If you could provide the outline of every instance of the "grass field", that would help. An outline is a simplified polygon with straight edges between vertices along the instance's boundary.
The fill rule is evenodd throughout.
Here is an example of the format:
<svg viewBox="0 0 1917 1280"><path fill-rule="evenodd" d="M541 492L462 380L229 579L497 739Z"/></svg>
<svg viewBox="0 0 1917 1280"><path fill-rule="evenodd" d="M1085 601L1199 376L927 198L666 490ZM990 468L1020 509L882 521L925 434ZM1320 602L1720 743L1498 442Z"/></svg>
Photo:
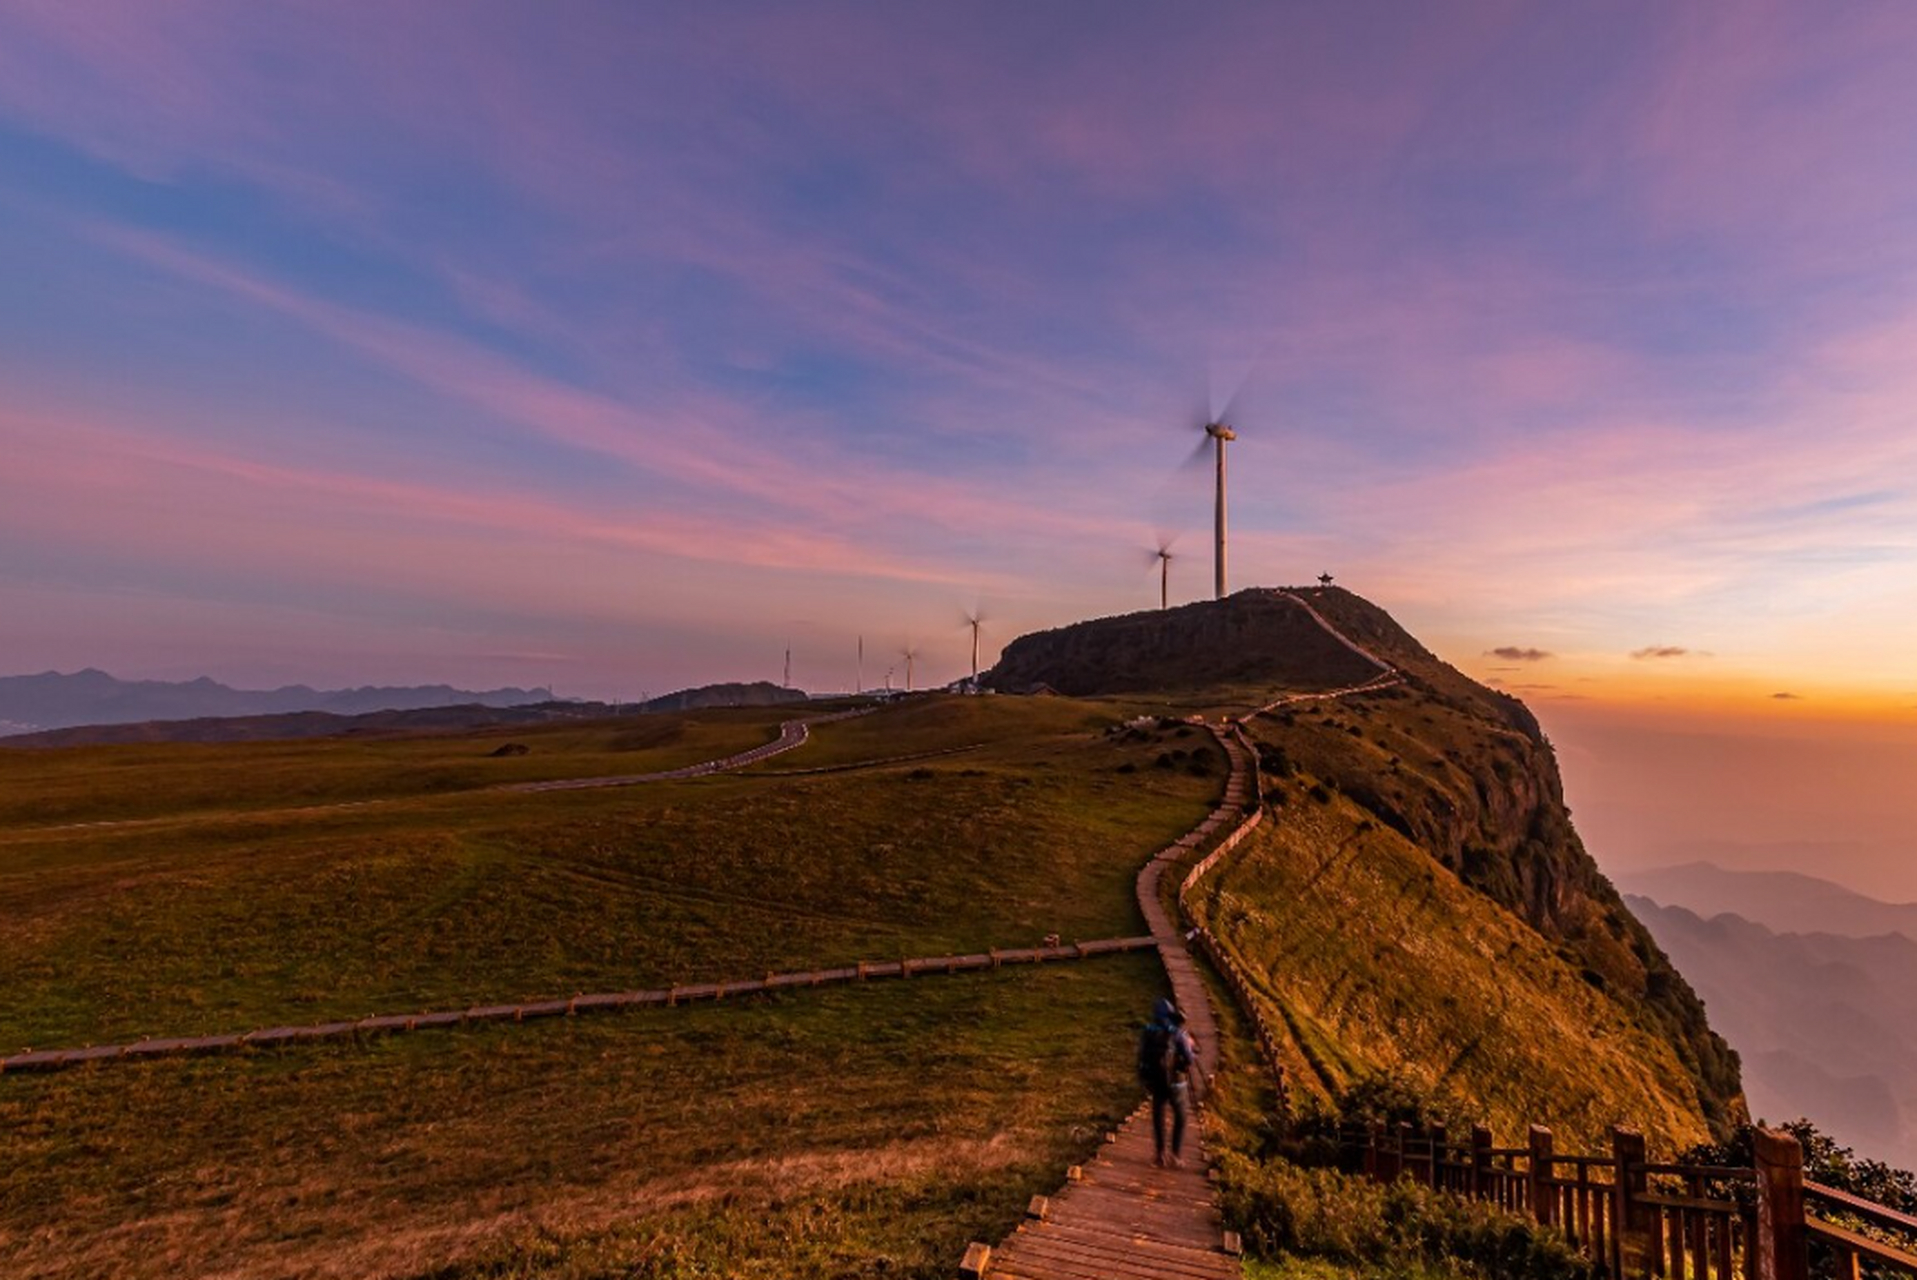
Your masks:
<svg viewBox="0 0 1917 1280"><path fill-rule="evenodd" d="M1134 1101L1132 1031L1163 975L1152 956L1122 956L1071 964L794 993L774 999L408 1037L237 1058L168 1061L0 1080L0 1253L10 1277L246 1275L368 1277L949 1276L969 1238L996 1239L1015 1225L1030 1194L1051 1191Z"/></svg>
<svg viewBox="0 0 1917 1280"><path fill-rule="evenodd" d="M45 1046L741 976L783 968L1138 932L1132 880L1144 859L1206 814L1224 778L1216 752L1184 725L1125 738L1104 732L1126 708L1057 700L921 698L818 730L813 743L747 773L613 789L527 794L492 783L663 770L766 742L782 712L714 713L416 739L88 749L0 754L0 971L8 974L0 1044ZM999 1238L1133 1102L1132 1031L1164 981L1154 957L1130 956L1027 969L794 992L774 999L29 1076L0 1076L0 1255L28 1275L599 1276L945 1276L971 1238ZM530 747L526 756L489 757L507 739ZM962 754L884 764L958 746Z"/></svg>
<svg viewBox="0 0 1917 1280"><path fill-rule="evenodd" d="M1 971L9 974L0 1043L15 1048L177 1034L734 977L855 960L1031 944L1048 932L1087 939L1139 931L1130 882L1142 860L1203 816L1220 778L1152 767L1152 743L1119 744L1087 727L1089 709L1025 699L946 699L956 712L910 705L818 731L818 753L916 752L952 736L987 745L965 756L907 766L788 777L720 777L577 792L424 794L366 808L290 813L192 811L165 822L99 829L13 830L0 838ZM220 775L243 776L250 752L298 759L308 776L362 775L362 743L222 747ZM552 766L577 742L580 770L600 764L607 734L528 736ZM491 738L405 745L422 756L477 752ZM779 759L804 760L812 745Z"/></svg>
<svg viewBox="0 0 1917 1280"><path fill-rule="evenodd" d="M0 827L9 830L85 822L201 818L333 803L426 796L512 783L580 776L630 774L671 769L741 751L775 738L781 720L808 713L804 706L707 711L569 724L501 727L460 734L391 736L208 745L188 743L43 749L0 749ZM510 742L530 748L525 755L494 757L489 753Z"/></svg>

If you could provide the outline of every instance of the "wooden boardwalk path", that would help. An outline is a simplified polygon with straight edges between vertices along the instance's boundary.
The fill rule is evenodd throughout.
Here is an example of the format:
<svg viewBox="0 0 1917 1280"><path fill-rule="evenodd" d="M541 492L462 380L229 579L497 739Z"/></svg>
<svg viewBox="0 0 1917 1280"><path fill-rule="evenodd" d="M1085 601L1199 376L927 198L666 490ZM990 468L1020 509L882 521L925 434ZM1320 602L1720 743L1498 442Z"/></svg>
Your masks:
<svg viewBox="0 0 1917 1280"><path fill-rule="evenodd" d="M1182 1169L1155 1167L1150 1106L1142 1103L1088 1165L1079 1167L1057 1196L1036 1198L1027 1218L996 1250L973 1249L961 1274L1004 1280L1230 1280L1242 1274L1235 1252L1229 1252L1211 1192L1210 1164L1196 1107L1187 1126ZM1230 777L1219 807L1194 831L1158 853L1139 873L1135 888L1140 906L1165 966L1175 1000L1198 1047L1200 1080L1207 1086L1218 1065L1217 1024L1204 984L1177 922L1164 903L1159 881L1201 845L1230 831L1242 819L1251 784L1248 754L1233 736L1219 736L1231 762Z"/></svg>

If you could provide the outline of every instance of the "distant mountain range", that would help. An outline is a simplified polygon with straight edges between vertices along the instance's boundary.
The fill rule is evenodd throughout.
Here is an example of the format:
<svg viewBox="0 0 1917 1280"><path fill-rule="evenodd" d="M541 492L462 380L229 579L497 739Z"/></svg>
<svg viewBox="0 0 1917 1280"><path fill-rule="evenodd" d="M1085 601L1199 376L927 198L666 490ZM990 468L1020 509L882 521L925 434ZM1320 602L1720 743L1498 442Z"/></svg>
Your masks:
<svg viewBox="0 0 1917 1280"><path fill-rule="evenodd" d="M1886 903L1800 873L1731 871L1699 863L1619 878L1630 908L1703 999L1712 1024L1742 1055L1744 1084L1754 1115L1776 1121L1806 1116L1860 1154L1917 1169L1917 904Z"/></svg>
<svg viewBox="0 0 1917 1280"><path fill-rule="evenodd" d="M205 677L185 682L123 681L95 668L68 674L53 672L0 678L0 733L17 734L78 726L319 712L345 716L463 704L504 707L551 700L550 690L509 688L477 692L445 686L373 687L325 691L298 684L267 691L235 689Z"/></svg>
<svg viewBox="0 0 1917 1280"><path fill-rule="evenodd" d="M1733 871L1702 861L1650 871L1622 874L1613 878L1619 890L1667 905L1683 906L1706 916L1729 912L1782 933L1830 933L1859 938L1896 931L1917 940L1917 903L1891 903L1872 898L1826 880L1794 872Z"/></svg>
<svg viewBox="0 0 1917 1280"><path fill-rule="evenodd" d="M95 670L75 674L0 678L0 746L31 748L171 742L223 742L281 740L331 736L455 731L635 713L682 712L717 708L771 706L808 701L807 693L766 682L715 684L677 691L638 705L551 699L547 690L503 689L479 694L443 686L315 691L301 685L268 692L239 691L205 679L179 684L119 681ZM246 712L190 708L243 706L295 704L295 709ZM25 719L28 714L45 717L38 725ZM60 692L79 693L61 702Z"/></svg>

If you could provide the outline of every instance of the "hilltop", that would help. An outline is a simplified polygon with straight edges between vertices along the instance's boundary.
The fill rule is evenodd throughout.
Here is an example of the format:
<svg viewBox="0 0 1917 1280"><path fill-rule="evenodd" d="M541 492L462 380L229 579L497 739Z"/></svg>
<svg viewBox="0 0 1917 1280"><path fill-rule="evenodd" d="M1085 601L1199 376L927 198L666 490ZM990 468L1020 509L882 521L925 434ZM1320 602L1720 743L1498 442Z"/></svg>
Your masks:
<svg viewBox="0 0 1917 1280"><path fill-rule="evenodd" d="M1005 647L997 664L980 678L987 687L1014 694L1046 689L1070 696L1185 693L1226 689L1277 692L1295 689L1320 689L1355 683L1375 675L1378 669L1330 636L1307 615L1271 591L1243 590L1221 601L1196 602L1166 610L1116 616L1020 636Z"/></svg>
<svg viewBox="0 0 1917 1280"><path fill-rule="evenodd" d="M673 712L725 707L754 707L787 705L806 702L810 696L802 690L784 687L768 681L751 682L726 682L689 688L651 699L638 708L646 712Z"/></svg>
<svg viewBox="0 0 1917 1280"><path fill-rule="evenodd" d="M1555 756L1535 718L1519 700L1476 683L1426 649L1383 610L1343 588L1249 589L1220 601L1081 623L1015 640L987 679L998 688L1047 686L1061 692L1159 694L1245 713L1292 694L1364 686L1364 692L1279 706L1248 721L1277 819L1216 883L1216 927L1265 978L1265 993L1292 1029L1291 1072L1306 1096L1329 1102L1366 1081L1389 1077L1439 1098L1461 1115L1500 1116L1508 1126L1554 1114L1567 1131L1592 1134L1625 1117L1677 1139L1724 1131L1743 1111L1737 1056L1710 1027L1699 998L1582 847L1566 810ZM1162 686L1145 683L1152 669L1164 671Z"/></svg>

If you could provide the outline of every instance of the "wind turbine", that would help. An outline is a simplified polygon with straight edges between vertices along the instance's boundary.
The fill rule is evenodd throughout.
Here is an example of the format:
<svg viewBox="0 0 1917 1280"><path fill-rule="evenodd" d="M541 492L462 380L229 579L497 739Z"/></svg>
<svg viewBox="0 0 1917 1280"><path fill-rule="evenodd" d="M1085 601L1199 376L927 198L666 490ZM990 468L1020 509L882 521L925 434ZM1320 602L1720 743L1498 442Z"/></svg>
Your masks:
<svg viewBox="0 0 1917 1280"><path fill-rule="evenodd" d="M1215 445L1216 484L1214 532L1215 536L1215 598L1222 599L1227 593L1226 550L1226 468L1225 445L1238 437L1232 427L1222 421L1213 421L1206 424L1205 432Z"/></svg>
<svg viewBox="0 0 1917 1280"><path fill-rule="evenodd" d="M901 652L906 664L906 674L905 691L909 693L913 688L913 663L918 654L917 650L907 645Z"/></svg>
<svg viewBox="0 0 1917 1280"><path fill-rule="evenodd" d="M982 611L976 608L965 615L965 622L970 627L972 635L971 666L971 687L976 693L979 673L980 643L980 628L984 619Z"/></svg>
<svg viewBox="0 0 1917 1280"><path fill-rule="evenodd" d="M1170 547L1170 540L1162 537L1156 550L1151 554L1150 561L1156 563L1160 571L1161 583L1161 611L1168 611L1168 578L1169 564L1174 557Z"/></svg>
<svg viewBox="0 0 1917 1280"><path fill-rule="evenodd" d="M1227 421L1246 385L1242 382L1221 410L1213 414L1209 400L1201 424L1206 439L1199 442L1189 461L1195 464L1201 459L1209 442L1213 452L1215 471L1214 555L1214 580L1215 598L1222 599L1227 593L1227 560L1226 444L1237 439L1237 433Z"/></svg>

